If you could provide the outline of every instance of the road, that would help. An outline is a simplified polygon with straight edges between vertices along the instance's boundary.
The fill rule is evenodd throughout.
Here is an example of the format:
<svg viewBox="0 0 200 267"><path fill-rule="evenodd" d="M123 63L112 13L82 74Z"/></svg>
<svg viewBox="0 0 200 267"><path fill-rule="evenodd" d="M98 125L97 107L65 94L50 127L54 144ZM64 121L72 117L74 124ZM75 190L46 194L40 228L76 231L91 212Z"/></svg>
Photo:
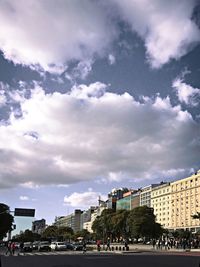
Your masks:
<svg viewBox="0 0 200 267"><path fill-rule="evenodd" d="M0 267L95 267L113 267L111 266L118 267L128 266L133 267L182 267L200 267L200 256L191 254L184 253L180 255L175 254L155 253L146 252L125 254L107 253L100 252L100 253L95 252L85 253L87 254L78 253L74 254L65 252L56 254L50 253L32 253L19 256L1 256L1 263Z"/></svg>

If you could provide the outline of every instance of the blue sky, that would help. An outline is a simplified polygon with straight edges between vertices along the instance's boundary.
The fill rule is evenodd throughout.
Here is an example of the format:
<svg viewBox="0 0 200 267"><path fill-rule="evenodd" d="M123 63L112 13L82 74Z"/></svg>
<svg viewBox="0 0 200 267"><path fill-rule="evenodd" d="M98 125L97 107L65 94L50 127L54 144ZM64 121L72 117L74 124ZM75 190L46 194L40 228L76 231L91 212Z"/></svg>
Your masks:
<svg viewBox="0 0 200 267"><path fill-rule="evenodd" d="M9 205L11 209L18 208L36 208L36 219L46 218L47 223L53 223L55 216L70 214L75 208L87 209L90 205L96 205L100 195L103 199L112 188L127 187L136 189L146 185L164 180L169 181L185 177L200 168L200 60L200 6L198 1L176 0L167 1L161 0L121 0L93 1L89 0L59 1L30 0L25 2L21 0L8 0L0 3L0 201Z"/></svg>

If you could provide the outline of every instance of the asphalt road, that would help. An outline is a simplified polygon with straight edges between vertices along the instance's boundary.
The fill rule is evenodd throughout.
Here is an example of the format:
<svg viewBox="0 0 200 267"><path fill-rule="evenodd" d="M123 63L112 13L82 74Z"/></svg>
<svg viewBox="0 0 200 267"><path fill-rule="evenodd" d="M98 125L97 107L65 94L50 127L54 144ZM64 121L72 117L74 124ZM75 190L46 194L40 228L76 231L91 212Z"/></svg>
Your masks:
<svg viewBox="0 0 200 267"><path fill-rule="evenodd" d="M1 256L1 263L0 267L122 267L126 266L135 267L200 267L200 257L191 255L190 256L184 255L161 255L155 254L151 255L147 253L131 254L126 255L114 254L94 254L89 254L85 254L67 255L39 255L13 256Z"/></svg>

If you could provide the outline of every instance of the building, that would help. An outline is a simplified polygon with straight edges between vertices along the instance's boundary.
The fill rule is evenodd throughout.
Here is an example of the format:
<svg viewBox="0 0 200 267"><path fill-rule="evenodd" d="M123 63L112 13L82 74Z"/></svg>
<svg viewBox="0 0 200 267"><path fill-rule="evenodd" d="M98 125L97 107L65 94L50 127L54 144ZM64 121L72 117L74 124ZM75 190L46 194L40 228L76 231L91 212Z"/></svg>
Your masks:
<svg viewBox="0 0 200 267"><path fill-rule="evenodd" d="M171 205L170 228L173 229L186 229L190 230L194 232L200 230L200 221L196 219L196 220L192 218L192 215L197 214L197 212L200 212L200 170L189 177L179 180L175 181L171 183Z"/></svg>
<svg viewBox="0 0 200 267"><path fill-rule="evenodd" d="M86 226L88 221L89 223L91 220L91 216L98 207L94 206L92 206L87 210L83 211L81 215L81 231L82 229L86 229L88 228L84 228L84 223Z"/></svg>
<svg viewBox="0 0 200 267"><path fill-rule="evenodd" d="M132 190L131 191L124 193L123 198L117 200L116 206L116 210L120 210L124 209L127 210L131 210L139 206L140 204L140 191Z"/></svg>
<svg viewBox="0 0 200 267"><path fill-rule="evenodd" d="M110 209L116 210L116 206L117 200L121 199L123 198L123 194L130 191L129 190L128 188L122 188L116 189L114 188L109 194L108 192L107 208Z"/></svg>
<svg viewBox="0 0 200 267"><path fill-rule="evenodd" d="M149 207L151 207L151 194L152 188L154 188L160 184L152 184L147 186L146 186L140 189L140 206L145 206L145 205Z"/></svg>
<svg viewBox="0 0 200 267"><path fill-rule="evenodd" d="M161 182L159 185L151 189L151 206L154 210L154 213L156 217L156 221L161 224L164 228L170 228L171 207L171 188L170 183L167 183Z"/></svg>
<svg viewBox="0 0 200 267"><path fill-rule="evenodd" d="M93 233L92 226L93 223L98 216L100 216L103 211L103 210L107 209L107 201L105 201L99 200L99 206L95 209L94 210L91 214L91 220L89 221L84 223L83 225L83 229L87 229L90 233Z"/></svg>
<svg viewBox="0 0 200 267"><path fill-rule="evenodd" d="M72 228L74 232L80 231L81 229L81 217L82 211L78 209L76 209L72 214L65 216L57 217L56 216L54 225L58 227L68 227Z"/></svg>
<svg viewBox="0 0 200 267"><path fill-rule="evenodd" d="M32 222L32 231L33 233L42 234L44 231L46 227L46 220L44 219L40 219L42 220L37 220Z"/></svg>

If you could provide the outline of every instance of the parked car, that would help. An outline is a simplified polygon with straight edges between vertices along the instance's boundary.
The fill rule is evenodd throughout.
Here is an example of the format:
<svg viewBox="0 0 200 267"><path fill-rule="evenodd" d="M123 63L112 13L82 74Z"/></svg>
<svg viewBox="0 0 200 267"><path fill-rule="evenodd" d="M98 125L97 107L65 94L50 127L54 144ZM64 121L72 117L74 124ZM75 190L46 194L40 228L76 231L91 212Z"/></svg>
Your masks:
<svg viewBox="0 0 200 267"><path fill-rule="evenodd" d="M38 251L51 251L50 243L47 241L43 241L39 243L38 246Z"/></svg>
<svg viewBox="0 0 200 267"><path fill-rule="evenodd" d="M52 242L50 246L52 250L66 250L66 246L64 242Z"/></svg>
<svg viewBox="0 0 200 267"><path fill-rule="evenodd" d="M25 242L23 247L23 251L26 252L32 252L33 248L32 247L32 243L30 242Z"/></svg>
<svg viewBox="0 0 200 267"><path fill-rule="evenodd" d="M74 245L70 243L65 243L66 249L69 250L74 250Z"/></svg>
<svg viewBox="0 0 200 267"><path fill-rule="evenodd" d="M32 245L33 246L33 250L38 250L38 248L40 241L34 241Z"/></svg>
<svg viewBox="0 0 200 267"><path fill-rule="evenodd" d="M81 243L74 243L73 246L75 251L82 251L83 249L83 244Z"/></svg>

